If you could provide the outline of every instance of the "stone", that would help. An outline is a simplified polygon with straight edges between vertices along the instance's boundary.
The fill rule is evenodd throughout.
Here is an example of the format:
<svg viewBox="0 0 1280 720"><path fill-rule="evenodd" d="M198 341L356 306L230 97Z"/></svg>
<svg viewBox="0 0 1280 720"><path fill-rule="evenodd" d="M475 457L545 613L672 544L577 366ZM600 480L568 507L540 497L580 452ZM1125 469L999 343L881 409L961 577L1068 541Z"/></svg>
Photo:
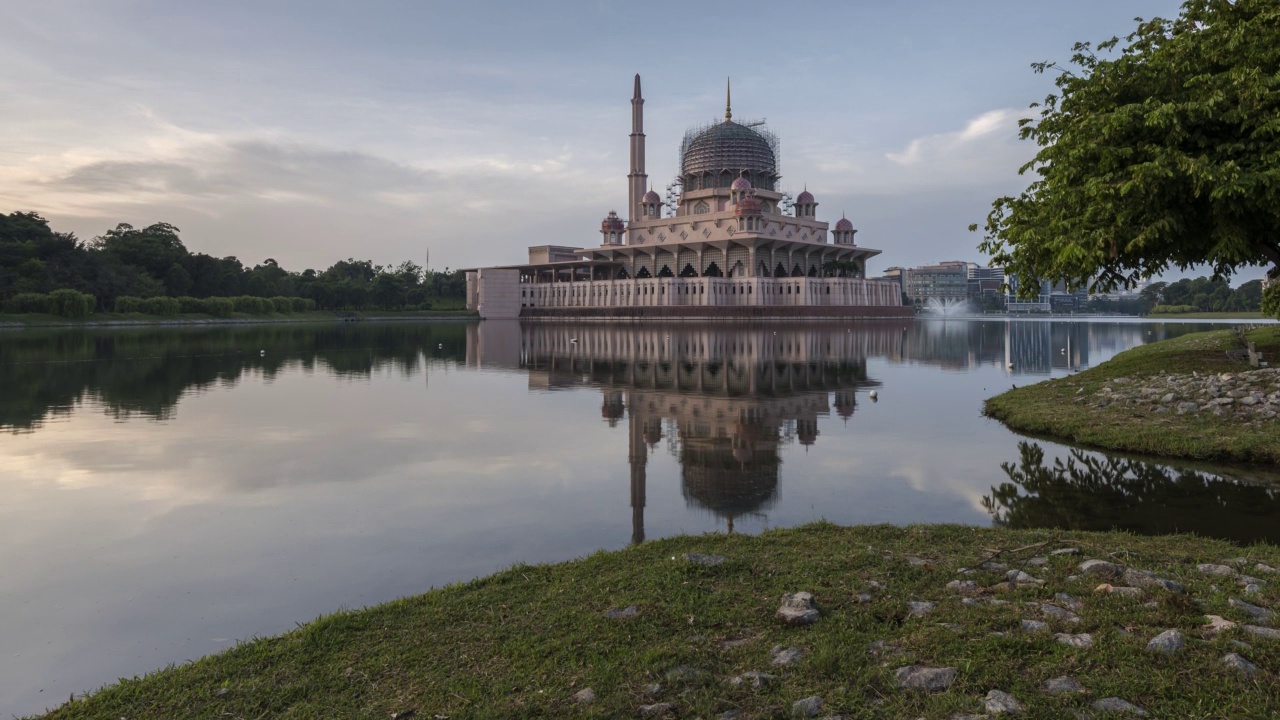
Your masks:
<svg viewBox="0 0 1280 720"><path fill-rule="evenodd" d="M1040 557L1039 556L1028 559L1027 563L1029 566L1038 567L1046 565L1048 563L1048 559L1045 557Z"/></svg>
<svg viewBox="0 0 1280 720"><path fill-rule="evenodd" d="M649 684L646 684L643 689L643 694L648 697L655 697L661 694L663 690L663 686L656 683Z"/></svg>
<svg viewBox="0 0 1280 720"><path fill-rule="evenodd" d="M1280 569L1275 568L1261 563L1257 563L1254 567L1255 571L1261 572L1269 574L1280 574Z"/></svg>
<svg viewBox="0 0 1280 720"><path fill-rule="evenodd" d="M1243 611L1255 620L1265 623L1269 623L1274 614L1273 611L1252 604L1236 598L1230 598L1228 601L1231 606Z"/></svg>
<svg viewBox="0 0 1280 720"><path fill-rule="evenodd" d="M1086 693L1085 689L1075 680L1068 676L1061 676L1044 681L1042 685L1043 690L1047 693L1052 694L1081 693Z"/></svg>
<svg viewBox="0 0 1280 720"><path fill-rule="evenodd" d="M1071 610L1077 611L1083 608L1083 602L1071 595L1066 593L1058 593L1054 596L1057 601L1061 603Z"/></svg>
<svg viewBox="0 0 1280 720"><path fill-rule="evenodd" d="M1043 581L1020 570L1011 570L1006 574L1006 578L1010 583L1027 584L1043 584Z"/></svg>
<svg viewBox="0 0 1280 720"><path fill-rule="evenodd" d="M1185 641L1181 633L1175 629L1171 629L1161 633L1148 642L1146 650L1150 652L1159 652L1167 655L1171 655L1181 650L1185 647Z"/></svg>
<svg viewBox="0 0 1280 720"><path fill-rule="evenodd" d="M985 708L987 713L994 714L1017 714L1021 713L1023 708L1017 700L1011 694L998 690L993 689L987 693L985 701Z"/></svg>
<svg viewBox="0 0 1280 720"><path fill-rule="evenodd" d="M1235 578L1237 585L1244 587L1251 584L1262 586L1266 586L1266 581L1259 578L1241 574Z"/></svg>
<svg viewBox="0 0 1280 720"><path fill-rule="evenodd" d="M924 602L912 601L908 603L909 612L908 617L922 617L928 614L935 608L935 604L931 602Z"/></svg>
<svg viewBox="0 0 1280 720"><path fill-rule="evenodd" d="M1220 616L1211 615L1204 616L1210 621L1203 626L1208 634L1215 635L1221 632L1235 628L1237 624L1231 621L1226 620Z"/></svg>
<svg viewBox="0 0 1280 720"><path fill-rule="evenodd" d="M1080 617L1069 611L1050 604L1045 603L1040 605L1041 610L1045 617L1055 620L1071 623L1080 623Z"/></svg>
<svg viewBox="0 0 1280 720"><path fill-rule="evenodd" d="M1153 573L1133 568L1126 568L1121 578L1130 586L1148 589L1163 589L1177 593L1185 592L1184 588L1179 584L1171 580L1157 576Z"/></svg>
<svg viewBox="0 0 1280 720"><path fill-rule="evenodd" d="M772 682L776 677L770 674L756 671L749 671L729 679L725 682L734 687L739 687L746 686L754 689L758 689Z"/></svg>
<svg viewBox="0 0 1280 720"><path fill-rule="evenodd" d="M804 653L803 649L795 648L784 648L781 646L775 646L771 652L771 664L778 666L782 666L791 665L802 657Z"/></svg>
<svg viewBox="0 0 1280 720"><path fill-rule="evenodd" d="M1050 556L1075 555L1080 555L1081 552L1078 548L1071 547L1067 548L1062 548L1049 552Z"/></svg>
<svg viewBox="0 0 1280 720"><path fill-rule="evenodd" d="M789 626L800 626L812 624L819 618L819 611L811 593L805 592L796 592L798 593L783 595L782 603L774 616Z"/></svg>
<svg viewBox="0 0 1280 720"><path fill-rule="evenodd" d="M690 563L705 566L716 566L726 562L726 557L718 555L695 553L685 553L682 558Z"/></svg>
<svg viewBox="0 0 1280 720"><path fill-rule="evenodd" d="M719 720L736 720L742 716L741 710L731 709L722 713L718 716Z"/></svg>
<svg viewBox="0 0 1280 720"><path fill-rule="evenodd" d="M670 682L674 682L687 683L699 680L704 675L703 671L688 665L680 665L668 671L665 677Z"/></svg>
<svg viewBox="0 0 1280 720"><path fill-rule="evenodd" d="M1022 629L1027 632L1044 632L1048 630L1048 624L1042 621L1034 620L1024 620L1020 621Z"/></svg>
<svg viewBox="0 0 1280 720"><path fill-rule="evenodd" d="M918 665L910 665L896 669L895 676L899 688L935 692L946 690L954 681L958 671L955 667L937 668L931 668Z"/></svg>
<svg viewBox="0 0 1280 720"><path fill-rule="evenodd" d="M1120 698L1112 697L1108 697L1097 701L1092 704L1093 709L1103 712L1118 713L1126 713L1141 716L1146 716L1147 712L1141 708Z"/></svg>
<svg viewBox="0 0 1280 720"><path fill-rule="evenodd" d="M926 567L931 565L930 561L922 558L911 556L905 558L910 565L918 567Z"/></svg>
<svg viewBox="0 0 1280 720"><path fill-rule="evenodd" d="M1123 572L1123 567L1119 565L1101 560L1092 559L1094 560L1087 560L1080 564L1079 568L1082 572L1107 577L1119 577Z"/></svg>
<svg viewBox="0 0 1280 720"><path fill-rule="evenodd" d="M626 606L628 607L617 609L612 609L604 613L605 618L618 619L622 619L634 617L639 614L638 608L635 606Z"/></svg>
<svg viewBox="0 0 1280 720"><path fill-rule="evenodd" d="M876 581L867 581L867 587L873 591L881 591L885 588L882 584Z"/></svg>
<svg viewBox="0 0 1280 720"><path fill-rule="evenodd" d="M1243 673L1247 676L1252 676L1258 672L1258 668L1252 663L1237 653L1232 652L1227 654L1222 657L1222 662L1229 667Z"/></svg>
<svg viewBox="0 0 1280 720"><path fill-rule="evenodd" d="M1214 576L1233 576L1237 573L1234 569L1226 565L1214 564L1199 564L1196 569L1204 574Z"/></svg>
<svg viewBox="0 0 1280 720"><path fill-rule="evenodd" d="M1247 584L1245 587L1245 593L1251 595L1258 594L1262 592L1262 587L1257 584Z"/></svg>
<svg viewBox="0 0 1280 720"><path fill-rule="evenodd" d="M1240 628L1253 635L1264 638L1276 640L1280 640L1280 630L1252 625L1245 625Z"/></svg>
<svg viewBox="0 0 1280 720"><path fill-rule="evenodd" d="M810 718L815 717L821 711L822 705L822 699L818 696L810 696L797 701L792 704L791 712L794 717Z"/></svg>
<svg viewBox="0 0 1280 720"><path fill-rule="evenodd" d="M967 580L952 580L945 585L946 589L952 592L967 595L977 594L981 589L977 582Z"/></svg>
<svg viewBox="0 0 1280 720"><path fill-rule="evenodd" d="M640 715L644 717L661 717L671 713L674 708L673 704L669 703L655 703L657 704L642 705L639 709Z"/></svg>
<svg viewBox="0 0 1280 720"><path fill-rule="evenodd" d="M858 593L856 596L856 600L861 604L867 604L871 603L873 599L871 595L867 593Z"/></svg>
<svg viewBox="0 0 1280 720"><path fill-rule="evenodd" d="M588 687L579 691L572 696L574 702L585 705L593 703L596 699L596 695L593 689Z"/></svg>
<svg viewBox="0 0 1280 720"><path fill-rule="evenodd" d="M1063 633L1056 633L1055 638L1057 641L1075 648L1087 648L1092 647L1094 641L1092 635L1088 633L1073 634Z"/></svg>
<svg viewBox="0 0 1280 720"><path fill-rule="evenodd" d="M1141 596L1142 592L1140 588L1125 586L1115 586L1103 583L1097 586L1094 591L1096 593L1112 594L1132 598L1136 598Z"/></svg>

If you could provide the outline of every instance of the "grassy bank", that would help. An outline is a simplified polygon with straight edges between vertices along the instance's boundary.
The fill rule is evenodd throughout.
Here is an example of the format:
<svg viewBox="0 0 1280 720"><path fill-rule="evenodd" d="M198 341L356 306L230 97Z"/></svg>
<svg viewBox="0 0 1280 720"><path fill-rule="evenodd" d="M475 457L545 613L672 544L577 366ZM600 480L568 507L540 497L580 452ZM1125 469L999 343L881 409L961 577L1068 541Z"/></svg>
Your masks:
<svg viewBox="0 0 1280 720"><path fill-rule="evenodd" d="M1146 316L1150 320L1178 319L1230 320L1250 321L1270 319L1260 311L1234 311L1232 312L1199 312L1177 313L1152 313Z"/></svg>
<svg viewBox="0 0 1280 720"><path fill-rule="evenodd" d="M754 537L717 535L666 539L559 565L516 567L490 577L364 610L334 614L275 638L256 640L199 661L114 685L49 713L48 718L397 718L634 717L647 711L651 717L793 717L796 701L820 697L820 717L935 718L982 711L989 690L1008 692L1022 705L1024 718L1063 717L1105 698L1120 698L1163 718L1266 717L1280 706L1280 641L1243 628L1254 620L1229 600L1245 596L1253 605L1278 607L1280 576L1257 564L1280 568L1280 548L1263 545L1244 548L1187 536L1143 537L1114 533L1026 531L949 526L841 528L826 523ZM783 593L813 592L821 613L811 626L787 627L774 617ZM896 669L914 665L956 669L950 687L933 693L899 687ZM1165 589L1141 572L1124 579L1081 572L1085 558L1102 558L1177 581L1186 593ZM1205 574L1196 565L1225 562L1273 581L1246 597L1243 577ZM1149 640L1171 628L1185 635L1185 647L1167 656L1147 649ZM1044 683L1068 675L1084 690L1052 694ZM1206 612L1240 624L1217 635L1205 628ZM1238 652L1259 669L1253 675L1225 664L1222 656ZM1005 574L1020 569L1045 583L1009 586ZM1095 592L1102 583L1149 586L1131 591ZM722 555L721 564L704 565L684 553ZM1088 647L1071 646L1056 634L1089 636ZM947 586L960 577L976 582L973 590ZM999 563L958 575L988 560ZM1082 554L1052 554L1071 547Z"/></svg>
<svg viewBox="0 0 1280 720"><path fill-rule="evenodd" d="M154 315L142 313L96 313L84 318L76 319L36 313L18 314L0 314L0 327L98 327L148 325L187 325L297 322L333 322L355 320L409 320L443 318L477 318L476 312L461 309L434 309L411 311L361 311L343 312L319 311L259 314L237 313L224 317L201 313L189 313L173 315Z"/></svg>
<svg viewBox="0 0 1280 720"><path fill-rule="evenodd" d="M1156 411L1156 405L1125 401L1107 402L1096 399L1124 386L1151 386L1172 377L1199 382L1206 376L1237 375L1251 368L1238 358L1240 344L1233 330L1188 335L1131 349L1095 367L1076 374L1010 390L985 402L985 414L1000 420L1014 430L1094 447L1153 455L1280 465L1280 419L1242 419L1231 413L1182 412ZM1280 365L1280 326L1261 326L1247 335L1273 366Z"/></svg>

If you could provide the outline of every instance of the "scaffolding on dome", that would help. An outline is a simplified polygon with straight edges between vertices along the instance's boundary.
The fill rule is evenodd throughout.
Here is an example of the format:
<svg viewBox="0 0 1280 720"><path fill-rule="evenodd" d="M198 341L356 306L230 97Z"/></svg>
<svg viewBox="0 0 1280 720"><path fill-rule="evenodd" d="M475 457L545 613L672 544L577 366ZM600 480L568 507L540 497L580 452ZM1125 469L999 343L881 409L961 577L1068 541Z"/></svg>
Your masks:
<svg viewBox="0 0 1280 720"><path fill-rule="evenodd" d="M687 129L680 146L679 166L683 175L690 172L699 173L746 169L769 172L778 177L781 164L779 138L765 127L765 119L739 123L733 121L719 120ZM709 132L730 125L748 132L718 133L716 142L695 148L695 141ZM759 140L767 145L768 157L760 151Z"/></svg>

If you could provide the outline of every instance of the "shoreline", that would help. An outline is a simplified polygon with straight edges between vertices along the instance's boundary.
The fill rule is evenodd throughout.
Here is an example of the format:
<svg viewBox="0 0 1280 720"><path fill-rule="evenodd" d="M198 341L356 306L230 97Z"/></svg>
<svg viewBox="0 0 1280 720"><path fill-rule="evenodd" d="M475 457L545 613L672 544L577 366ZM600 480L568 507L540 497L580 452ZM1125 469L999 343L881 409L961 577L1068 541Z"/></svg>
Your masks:
<svg viewBox="0 0 1280 720"><path fill-rule="evenodd" d="M1141 454L1149 457L1232 462L1276 469L1280 461L1280 368L1275 367L1280 353L1280 329L1273 323L1255 327L1247 335L1271 367L1252 368L1243 358L1243 345L1233 329L1196 333L1133 348L1087 370L1007 391L984 401L983 413L1017 432L1094 449Z"/></svg>
<svg viewBox="0 0 1280 720"><path fill-rule="evenodd" d="M1156 717L1261 717L1280 704L1280 633L1271 623L1280 579L1280 548L1260 543L1246 547L1193 536L1135 536L1127 533L944 525L842 527L822 522L753 536L714 534L668 538L550 565L519 565L489 576L371 607L324 616L278 636L245 641L226 651L110 685L40 716L53 719L260 716L323 717L803 717L834 716L935 717L990 711L993 702L1016 704L1029 717L1059 717L1128 703Z"/></svg>
<svg viewBox="0 0 1280 720"><path fill-rule="evenodd" d="M0 316L0 330L16 330L42 328L106 328L152 326L169 327L298 323L391 322L455 322L464 323L479 322L480 318L472 311L407 311L403 313L381 313L340 315L332 312L320 311L305 313L256 316L244 315L233 317L135 316L107 319L75 319L40 317L30 320L22 319L10 320L21 316Z"/></svg>

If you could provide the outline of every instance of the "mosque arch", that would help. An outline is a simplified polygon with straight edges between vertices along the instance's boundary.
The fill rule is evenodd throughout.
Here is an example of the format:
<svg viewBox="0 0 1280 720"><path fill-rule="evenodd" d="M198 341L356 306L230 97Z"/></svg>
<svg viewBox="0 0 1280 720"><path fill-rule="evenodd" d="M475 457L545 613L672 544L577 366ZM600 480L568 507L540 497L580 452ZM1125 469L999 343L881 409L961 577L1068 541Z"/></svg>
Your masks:
<svg viewBox="0 0 1280 720"><path fill-rule="evenodd" d="M792 272L789 274L793 277L804 277L804 271L802 270L800 265L797 262L793 267Z"/></svg>
<svg viewBox="0 0 1280 720"><path fill-rule="evenodd" d="M723 277L724 273L723 272L715 261L712 261L708 266L704 275L707 277Z"/></svg>
<svg viewBox="0 0 1280 720"><path fill-rule="evenodd" d="M662 277L669 278L674 277L674 273L671 270L669 265L664 264L657 274L658 277Z"/></svg>
<svg viewBox="0 0 1280 720"><path fill-rule="evenodd" d="M641 267L636 274L636 279L647 279L652 278L652 274L647 267Z"/></svg>
<svg viewBox="0 0 1280 720"><path fill-rule="evenodd" d="M678 275L683 278L697 277L698 275L697 271L693 268L692 264L687 263L682 269Z"/></svg>
<svg viewBox="0 0 1280 720"><path fill-rule="evenodd" d="M706 214L710 213L710 208L709 204L705 201L699 201L695 206L693 210L693 214Z"/></svg>
<svg viewBox="0 0 1280 720"><path fill-rule="evenodd" d="M784 277L789 276L784 266L781 262L778 262L775 268L774 273L774 277Z"/></svg>
<svg viewBox="0 0 1280 720"><path fill-rule="evenodd" d="M738 260L731 268L728 274L729 277L742 277L744 273L744 267L742 261Z"/></svg>
<svg viewBox="0 0 1280 720"><path fill-rule="evenodd" d="M624 280L630 279L630 275L626 267L620 267L616 274L615 279Z"/></svg>

